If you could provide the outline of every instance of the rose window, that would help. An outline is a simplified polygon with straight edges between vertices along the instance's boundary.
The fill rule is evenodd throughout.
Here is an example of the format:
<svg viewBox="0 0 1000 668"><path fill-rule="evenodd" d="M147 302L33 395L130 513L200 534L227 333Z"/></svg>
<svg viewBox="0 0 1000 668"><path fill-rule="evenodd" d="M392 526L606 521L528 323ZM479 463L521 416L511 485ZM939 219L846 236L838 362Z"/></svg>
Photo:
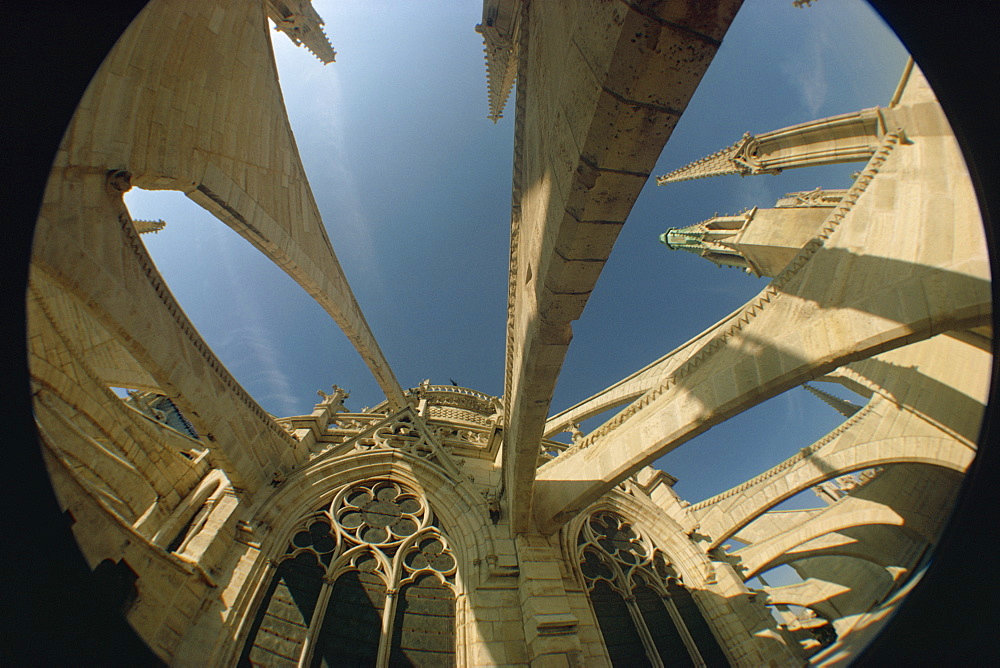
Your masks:
<svg viewBox="0 0 1000 668"><path fill-rule="evenodd" d="M419 529L425 513L423 503L413 494L404 490L395 483L384 481L373 484L359 485L351 488L341 501L336 517L340 526L359 541L370 544L393 543L413 534Z"/></svg>

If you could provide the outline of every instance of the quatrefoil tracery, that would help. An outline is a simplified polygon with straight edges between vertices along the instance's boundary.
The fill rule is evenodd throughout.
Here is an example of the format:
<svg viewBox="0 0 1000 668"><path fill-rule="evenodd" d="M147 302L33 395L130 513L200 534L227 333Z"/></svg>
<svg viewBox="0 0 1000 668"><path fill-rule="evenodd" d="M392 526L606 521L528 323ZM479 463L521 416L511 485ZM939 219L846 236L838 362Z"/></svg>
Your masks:
<svg viewBox="0 0 1000 668"><path fill-rule="evenodd" d="M673 565L658 548L654 552L652 564L654 572L664 581L680 581L680 577L677 571Z"/></svg>
<svg viewBox="0 0 1000 668"><path fill-rule="evenodd" d="M414 423L413 418L404 413L388 420L366 435L357 438L352 448L357 451L369 451L375 449L391 449L402 450L427 460L433 460L439 458L437 448L420 428Z"/></svg>
<svg viewBox="0 0 1000 668"><path fill-rule="evenodd" d="M595 581L599 579L608 581L609 583L614 581L614 572L603 556L593 549L585 549L583 553L583 558L581 562L581 569L585 577L590 581Z"/></svg>
<svg viewBox="0 0 1000 668"><path fill-rule="evenodd" d="M336 546L336 541L331 533L332 526L328 519L324 517L320 517L309 523L308 527L303 530L296 533L292 540L293 545L298 548L311 548L320 554L326 554L332 552Z"/></svg>
<svg viewBox="0 0 1000 668"><path fill-rule="evenodd" d="M382 425L374 432L373 437L378 444L384 447L397 447L406 449L419 444L425 438L408 419L402 417L394 421Z"/></svg>
<svg viewBox="0 0 1000 668"><path fill-rule="evenodd" d="M457 563L450 551L446 541L436 530L430 529L422 536L417 539L406 551L402 563L407 574L403 582L411 581L425 573L431 573L454 585L454 578L457 568Z"/></svg>

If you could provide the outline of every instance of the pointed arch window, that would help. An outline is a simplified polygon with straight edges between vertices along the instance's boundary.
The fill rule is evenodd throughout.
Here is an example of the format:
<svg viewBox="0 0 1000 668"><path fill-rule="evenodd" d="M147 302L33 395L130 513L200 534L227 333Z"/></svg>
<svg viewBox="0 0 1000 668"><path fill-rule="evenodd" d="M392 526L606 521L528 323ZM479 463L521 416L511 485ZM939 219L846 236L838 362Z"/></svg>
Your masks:
<svg viewBox="0 0 1000 668"><path fill-rule="evenodd" d="M581 528L577 542L577 555L581 573L612 664L619 666L729 666L728 661L689 591L685 588L664 554L622 517L610 511L599 511L592 514Z"/></svg>
<svg viewBox="0 0 1000 668"><path fill-rule="evenodd" d="M425 499L402 484L388 480L374 480L348 486L335 495L334 499L301 522L282 558L274 563L276 569L254 617L238 664L242 666L319 666L377 665L446 666L455 664L456 561L445 534L435 526L433 514Z"/></svg>

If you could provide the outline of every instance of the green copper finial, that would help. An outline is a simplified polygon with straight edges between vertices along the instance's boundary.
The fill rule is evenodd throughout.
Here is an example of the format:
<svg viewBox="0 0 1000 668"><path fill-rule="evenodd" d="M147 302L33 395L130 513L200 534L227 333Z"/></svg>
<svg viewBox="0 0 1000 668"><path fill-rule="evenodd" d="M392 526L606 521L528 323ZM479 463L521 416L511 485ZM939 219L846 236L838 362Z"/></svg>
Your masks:
<svg viewBox="0 0 1000 668"><path fill-rule="evenodd" d="M705 235L699 230L693 229L697 226L693 226L690 228L670 228L665 232L659 236L659 241L672 250L686 250L690 252L700 253L702 246L702 241Z"/></svg>

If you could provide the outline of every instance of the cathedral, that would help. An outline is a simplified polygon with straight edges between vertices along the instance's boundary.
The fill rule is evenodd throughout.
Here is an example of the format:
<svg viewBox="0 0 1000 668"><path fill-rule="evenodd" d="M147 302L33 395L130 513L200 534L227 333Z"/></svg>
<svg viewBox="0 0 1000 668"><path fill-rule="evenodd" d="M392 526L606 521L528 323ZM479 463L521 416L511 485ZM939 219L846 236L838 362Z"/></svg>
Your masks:
<svg viewBox="0 0 1000 668"><path fill-rule="evenodd" d="M993 363L991 270L977 195L956 136L922 70L910 59L886 105L720 141L721 150L665 175L653 174L655 164L739 9L740 0L638 2L485 0L478 31L486 49L488 117L514 116L514 144L503 396L451 384L400 385L339 264L305 173L282 100L268 32L272 26L327 65L336 55L309 0L152 0L127 27L87 88L54 159L38 215L26 292L28 368L38 441L58 504L102 594L159 661L169 665L750 666L844 665L864 650L921 581L976 456ZM306 415L272 416L236 381L185 315L140 239L163 223L133 219L122 196L132 188L180 191L240 235L304 289L343 331L377 380L385 401L355 413L345 407L348 391L333 384ZM573 332L639 192L652 175L663 190L678 181L740 175L749 179L839 162L856 166L851 187L788 193L774 203L665 230L662 244L768 280L754 299L680 346L561 413L550 402ZM843 417L837 428L780 463L711 498L690 504L652 462L710 428L797 386L804 387ZM790 565L802 582L769 586L768 570ZM779 504L811 489L819 507L788 511ZM609 420L585 433L579 425L612 409ZM858 397L850 402L827 390L834 384Z"/></svg>

